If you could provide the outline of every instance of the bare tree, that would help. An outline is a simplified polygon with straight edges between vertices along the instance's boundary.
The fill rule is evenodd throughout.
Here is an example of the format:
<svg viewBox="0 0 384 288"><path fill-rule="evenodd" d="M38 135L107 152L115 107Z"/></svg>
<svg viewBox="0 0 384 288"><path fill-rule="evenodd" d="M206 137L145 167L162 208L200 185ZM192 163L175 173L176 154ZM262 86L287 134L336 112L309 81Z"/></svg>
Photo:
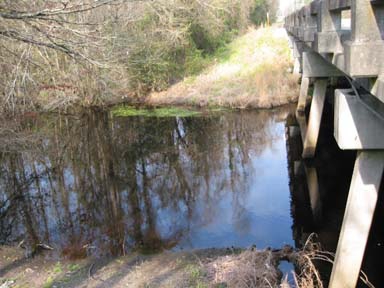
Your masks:
<svg viewBox="0 0 384 288"><path fill-rule="evenodd" d="M240 31L247 26L249 13L255 0L193 0L189 1L181 0L60 0L41 1L37 0L2 0L0 4L0 68L2 72L0 76L0 111L15 111L20 108L24 109L37 108L50 109L65 108L79 102L85 105L100 104L109 99L145 95L148 91L165 89L171 84L181 79L197 66L204 62L204 53L213 53L227 32Z"/></svg>
<svg viewBox="0 0 384 288"><path fill-rule="evenodd" d="M7 1L0 5L0 36L12 41L19 41L25 43L54 49L72 56L83 56L77 47L84 45L85 41L81 41L84 37L88 37L97 30L92 30L92 27L98 26L98 23L84 18L84 13L107 5L118 4L118 0L105 0L89 1L89 4L82 1L75 0L73 1L45 1L41 3L40 1Z"/></svg>
<svg viewBox="0 0 384 288"><path fill-rule="evenodd" d="M3 109L14 111L20 103L25 106L34 105L35 96L30 98L28 94L39 94L43 89L43 94L55 93L69 95L69 97L61 97L55 105L59 106L78 98L78 92L68 85L71 81L65 80L66 76L62 72L73 73L73 67L68 69L75 62L85 62L78 69L91 69L89 65L103 65L96 51L101 49L103 40L102 29L104 22L108 20L100 13L95 13L99 10L111 9L114 5L123 3L119 0L113 0L81 1L77 0L59 1L48 1L6 0L1 2L0 7L0 64L3 74L0 80L3 96L0 104ZM65 81L57 81L58 78Z"/></svg>

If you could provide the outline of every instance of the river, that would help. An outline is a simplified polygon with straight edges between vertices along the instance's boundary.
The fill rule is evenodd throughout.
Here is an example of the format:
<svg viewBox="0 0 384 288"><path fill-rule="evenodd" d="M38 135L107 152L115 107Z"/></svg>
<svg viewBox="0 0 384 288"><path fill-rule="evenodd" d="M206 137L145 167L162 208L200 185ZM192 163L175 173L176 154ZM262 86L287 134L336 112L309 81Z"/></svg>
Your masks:
<svg viewBox="0 0 384 288"><path fill-rule="evenodd" d="M41 115L22 119L20 134L36 136L34 142L23 145L21 136L2 150L0 161L0 185L2 209L0 242L4 244L23 242L30 249L40 242L52 246L59 255L71 257L119 255L133 249L151 250L174 249L190 249L214 247L248 247L255 245L261 248L292 244L289 183L285 142L285 119L287 108L270 113L266 111L220 112L204 114L197 117L117 117L108 112L90 112L74 116Z"/></svg>
<svg viewBox="0 0 384 288"><path fill-rule="evenodd" d="M289 106L275 110L247 111L206 111L193 117L117 116L110 111L87 111L76 115L30 114L13 121L14 129L10 132L3 131L0 143L0 245L21 245L29 256L36 253L40 243L53 248L48 257L76 259L87 257L119 256L133 250L149 253L167 250L177 251L216 247L238 247L279 248L287 244L302 248L309 235L315 232L324 249L335 251L355 156L354 152L342 152L336 147L331 134L320 139L322 149L313 162L308 163L300 159L300 137L292 116L294 107ZM382 233L370 240L372 248L365 263L373 278L380 278L373 268L382 250ZM317 168L320 195L313 197L308 191L308 166ZM318 265L325 275L329 274L330 265Z"/></svg>

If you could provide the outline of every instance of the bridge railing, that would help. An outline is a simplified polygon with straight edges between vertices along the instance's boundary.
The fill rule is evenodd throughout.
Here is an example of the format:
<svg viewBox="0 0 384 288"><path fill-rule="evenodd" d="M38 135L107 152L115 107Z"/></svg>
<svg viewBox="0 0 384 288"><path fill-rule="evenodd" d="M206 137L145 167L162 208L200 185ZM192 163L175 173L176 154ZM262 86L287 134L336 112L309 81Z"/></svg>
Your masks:
<svg viewBox="0 0 384 288"><path fill-rule="evenodd" d="M293 37L296 44L302 47L300 50L310 49L320 54L344 73L354 78L369 78L371 93L384 102L384 0L317 0L287 16L285 19L285 27L289 34ZM351 13L351 29L343 29L342 20L342 12L349 9Z"/></svg>

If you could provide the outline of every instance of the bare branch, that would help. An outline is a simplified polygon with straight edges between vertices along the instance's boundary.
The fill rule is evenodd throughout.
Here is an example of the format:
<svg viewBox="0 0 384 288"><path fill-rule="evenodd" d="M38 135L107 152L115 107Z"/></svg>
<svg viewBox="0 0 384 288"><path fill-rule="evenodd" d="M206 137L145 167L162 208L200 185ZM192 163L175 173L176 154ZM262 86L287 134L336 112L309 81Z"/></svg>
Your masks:
<svg viewBox="0 0 384 288"><path fill-rule="evenodd" d="M22 35L16 31L9 30L7 31L1 31L0 29L0 36L4 36L5 37L23 42L29 44L38 45L36 46L41 46L53 49L58 50L72 57L76 55L78 55L79 54L73 51L72 51L67 47L63 44L59 44L54 42L50 43L35 40L35 39Z"/></svg>
<svg viewBox="0 0 384 288"><path fill-rule="evenodd" d="M31 12L33 13L28 12L18 11L10 10L12 11L6 11L4 7L0 7L0 13L0 17L6 19L19 20L32 19L53 20L46 17L51 17L55 16L82 13L104 6L108 5L117 4L121 1L117 0L97 0L90 4L78 4L69 6L65 4L63 8L55 9L47 9L36 12Z"/></svg>

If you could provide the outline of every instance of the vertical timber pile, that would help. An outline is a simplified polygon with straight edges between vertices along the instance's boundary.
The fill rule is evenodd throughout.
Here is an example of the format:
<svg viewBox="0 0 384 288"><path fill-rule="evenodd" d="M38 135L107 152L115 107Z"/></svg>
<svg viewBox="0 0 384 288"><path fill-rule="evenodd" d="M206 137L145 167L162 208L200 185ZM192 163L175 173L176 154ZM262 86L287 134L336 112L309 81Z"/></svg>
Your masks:
<svg viewBox="0 0 384 288"><path fill-rule="evenodd" d="M345 212L329 286L331 288L354 288L357 284L375 210L384 169L384 0L318 0L286 17L285 26L290 36L295 59L295 67L294 72L302 74L301 88L296 115L301 129L303 144L303 158L311 158L315 156L328 83L333 79L339 77L348 77L352 84L350 89L338 89L333 96L334 108L334 136L340 148L346 150L358 150ZM342 30L342 10L351 10L351 30ZM311 184L309 188L310 198L318 201L318 186ZM312 99L307 95L310 83L314 84L314 91ZM317 179L316 171L311 168L305 170L311 172L310 178ZM311 104L308 120L305 113L307 104Z"/></svg>

